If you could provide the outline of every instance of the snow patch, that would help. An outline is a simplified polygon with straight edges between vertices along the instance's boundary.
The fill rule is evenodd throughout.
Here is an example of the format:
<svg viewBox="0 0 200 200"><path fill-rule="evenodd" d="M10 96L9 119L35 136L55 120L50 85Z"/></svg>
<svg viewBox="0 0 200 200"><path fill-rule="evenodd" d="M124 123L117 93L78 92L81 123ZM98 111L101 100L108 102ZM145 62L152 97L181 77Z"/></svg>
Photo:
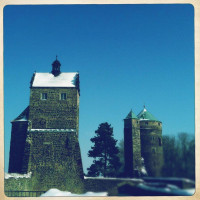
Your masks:
<svg viewBox="0 0 200 200"><path fill-rule="evenodd" d="M147 175L147 172L145 167L144 166L141 168L141 172L143 175Z"/></svg>
<svg viewBox="0 0 200 200"><path fill-rule="evenodd" d="M32 132L76 132L76 129L30 129L27 131Z"/></svg>
<svg viewBox="0 0 200 200"><path fill-rule="evenodd" d="M24 117L16 120L12 120L15 121L28 121L25 115Z"/></svg>
<svg viewBox="0 0 200 200"><path fill-rule="evenodd" d="M88 177L84 176L84 179L89 179L104 180L115 180L128 181L143 182L145 182L141 179L135 178L120 178L106 177Z"/></svg>
<svg viewBox="0 0 200 200"><path fill-rule="evenodd" d="M45 193L41 195L41 197L50 196L107 196L107 192L87 192L83 194L76 194L66 191L61 191L57 189L53 188L49 190Z"/></svg>
<svg viewBox="0 0 200 200"><path fill-rule="evenodd" d="M5 177L4 175L5 179L14 178L16 179L21 178L31 178L31 176L32 172L30 172L26 174L11 173L5 173Z"/></svg>

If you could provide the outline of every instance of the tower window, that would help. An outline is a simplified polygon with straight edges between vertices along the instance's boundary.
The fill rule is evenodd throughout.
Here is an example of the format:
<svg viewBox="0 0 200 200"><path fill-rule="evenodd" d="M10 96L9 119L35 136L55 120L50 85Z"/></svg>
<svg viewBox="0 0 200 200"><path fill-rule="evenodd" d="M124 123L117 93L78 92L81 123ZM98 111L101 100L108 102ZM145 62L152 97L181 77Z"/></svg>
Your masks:
<svg viewBox="0 0 200 200"><path fill-rule="evenodd" d="M162 142L161 138L158 138L159 146L162 146Z"/></svg>
<svg viewBox="0 0 200 200"><path fill-rule="evenodd" d="M42 100L46 100L47 98L47 93L43 93L42 92L41 97Z"/></svg>
<svg viewBox="0 0 200 200"><path fill-rule="evenodd" d="M61 93L60 96L60 100L66 100L66 93Z"/></svg>
<svg viewBox="0 0 200 200"><path fill-rule="evenodd" d="M145 122L146 125L148 125L148 122Z"/></svg>

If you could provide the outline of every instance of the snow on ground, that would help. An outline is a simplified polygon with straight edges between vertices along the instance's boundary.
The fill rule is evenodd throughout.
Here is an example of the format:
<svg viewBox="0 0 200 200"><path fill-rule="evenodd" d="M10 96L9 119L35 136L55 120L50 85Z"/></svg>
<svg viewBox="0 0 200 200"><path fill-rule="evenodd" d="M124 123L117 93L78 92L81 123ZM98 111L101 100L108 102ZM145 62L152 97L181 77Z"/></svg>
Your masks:
<svg viewBox="0 0 200 200"><path fill-rule="evenodd" d="M147 175L147 172L145 167L143 166L141 169L141 171L143 175Z"/></svg>
<svg viewBox="0 0 200 200"><path fill-rule="evenodd" d="M107 196L107 192L98 192L100 193L92 192L87 192L83 194L74 194L70 192L66 191L61 191L57 189L53 189L55 188L48 190L47 192L41 195L41 197L52 196Z"/></svg>
<svg viewBox="0 0 200 200"><path fill-rule="evenodd" d="M11 173L5 173L4 175L5 179L14 178L16 179L21 178L31 178L31 176L32 172L30 172L26 174Z"/></svg>
<svg viewBox="0 0 200 200"><path fill-rule="evenodd" d="M194 188L190 189L186 189L184 190L180 189L177 187L173 185L167 185L167 187L162 188L149 186L144 184L139 184L139 188L150 191L159 192L163 192L167 194L165 195L170 194L170 195L172 194L180 196L190 196L194 195L195 191L195 189ZM47 191L47 192L41 195L41 197L54 196L108 196L108 193L106 192L87 192L83 194L76 194L66 191L61 191L57 189L54 188Z"/></svg>

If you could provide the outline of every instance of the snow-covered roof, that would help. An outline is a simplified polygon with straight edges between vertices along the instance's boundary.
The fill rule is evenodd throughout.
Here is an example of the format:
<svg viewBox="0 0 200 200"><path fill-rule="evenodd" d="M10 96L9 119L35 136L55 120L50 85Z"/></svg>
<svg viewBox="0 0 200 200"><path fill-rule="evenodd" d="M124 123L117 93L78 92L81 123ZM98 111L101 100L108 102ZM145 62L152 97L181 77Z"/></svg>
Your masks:
<svg viewBox="0 0 200 200"><path fill-rule="evenodd" d="M57 76L55 76L51 73L35 73L33 77L32 84L31 86L34 87L76 87L76 80L77 76L75 76L79 73L75 72L70 72L72 73L61 73Z"/></svg>

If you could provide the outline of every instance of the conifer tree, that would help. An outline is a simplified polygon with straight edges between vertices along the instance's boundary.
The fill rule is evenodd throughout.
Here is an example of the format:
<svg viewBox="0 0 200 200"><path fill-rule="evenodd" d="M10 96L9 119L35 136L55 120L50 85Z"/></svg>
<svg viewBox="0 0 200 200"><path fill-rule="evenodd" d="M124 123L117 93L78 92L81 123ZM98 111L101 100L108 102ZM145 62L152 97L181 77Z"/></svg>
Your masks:
<svg viewBox="0 0 200 200"><path fill-rule="evenodd" d="M92 146L88 153L88 156L94 158L93 164L88 168L87 167L88 172L88 176L105 176L103 177L110 176L116 176L117 170L119 169L120 165L119 159L117 155L118 155L119 151L117 145L116 147L117 140L114 139L113 134L113 129L110 124L109 125L106 121L105 123L101 123L98 128L95 132L96 136L90 139L93 144L94 142L94 146Z"/></svg>

